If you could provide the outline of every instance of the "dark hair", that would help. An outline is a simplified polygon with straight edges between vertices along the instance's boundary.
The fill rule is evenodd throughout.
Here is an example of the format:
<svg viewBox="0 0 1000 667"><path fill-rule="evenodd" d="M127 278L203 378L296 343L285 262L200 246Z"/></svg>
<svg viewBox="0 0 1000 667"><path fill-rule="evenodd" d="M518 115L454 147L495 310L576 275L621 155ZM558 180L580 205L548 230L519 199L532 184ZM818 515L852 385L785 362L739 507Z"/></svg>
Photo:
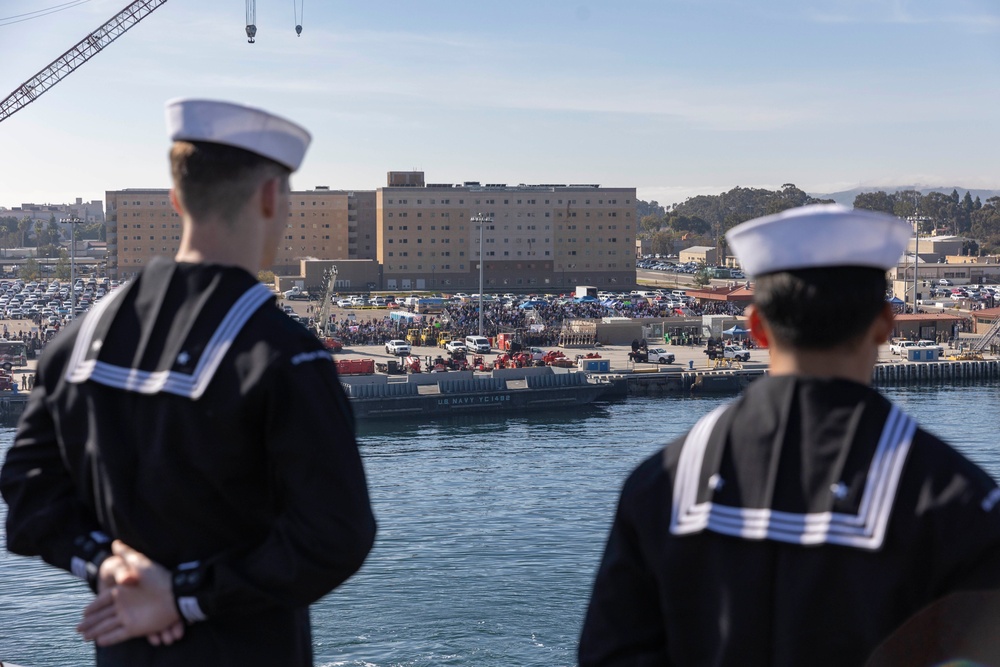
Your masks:
<svg viewBox="0 0 1000 667"><path fill-rule="evenodd" d="M276 177L288 177L291 173L289 169L269 159L239 148L214 143L177 141L173 145L170 152L171 170L174 186L182 207L196 219L215 215L230 223L235 221L243 207L263 180Z"/></svg>
<svg viewBox="0 0 1000 667"><path fill-rule="evenodd" d="M773 336L786 345L800 349L825 349L850 344L866 331L886 304L886 278L884 270L866 267L835 267L794 270L759 276L754 287L754 303L771 328Z"/></svg>

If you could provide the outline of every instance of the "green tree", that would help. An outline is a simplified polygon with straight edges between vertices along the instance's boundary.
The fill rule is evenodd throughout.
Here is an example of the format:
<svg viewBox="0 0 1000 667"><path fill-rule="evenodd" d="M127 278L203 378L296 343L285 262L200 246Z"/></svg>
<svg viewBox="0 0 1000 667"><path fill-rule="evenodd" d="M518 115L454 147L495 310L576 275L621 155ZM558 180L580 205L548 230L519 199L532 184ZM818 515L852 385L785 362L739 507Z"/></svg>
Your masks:
<svg viewBox="0 0 1000 667"><path fill-rule="evenodd" d="M105 226L101 223L95 223L91 224L79 224L77 230L77 236L78 240L105 240Z"/></svg>
<svg viewBox="0 0 1000 667"><path fill-rule="evenodd" d="M42 234L44 227L44 223L40 220L36 220L33 225L35 237L36 249L36 256L40 256L40 247L42 239Z"/></svg>
<svg viewBox="0 0 1000 667"><path fill-rule="evenodd" d="M719 195L699 195L673 207L671 215L699 218L708 224L712 234L720 234L739 223L758 217L809 204L820 203L831 203L830 200L822 200L811 197L793 184L786 182L779 191L738 187ZM716 243L712 238L711 245Z"/></svg>
<svg viewBox="0 0 1000 667"><path fill-rule="evenodd" d="M957 234L968 233L969 226L958 204L953 197L939 192L931 192L920 200L920 214L927 216L933 221L935 229L947 230L952 233Z"/></svg>
<svg viewBox="0 0 1000 667"><path fill-rule="evenodd" d="M1000 197L991 197L980 208L972 213L971 220L971 235L979 241L984 253L993 254L1000 252Z"/></svg>
<svg viewBox="0 0 1000 667"><path fill-rule="evenodd" d="M663 206L659 205L657 201L653 200L649 202L637 199L636 202L636 219L641 219L648 215L652 215L661 218L665 217L666 212Z"/></svg>
<svg viewBox="0 0 1000 667"><path fill-rule="evenodd" d="M29 258L21 264L19 271L19 277L24 280L37 280L40 276L40 266L38 261L34 258Z"/></svg>
<svg viewBox="0 0 1000 667"><path fill-rule="evenodd" d="M709 269L704 261L699 261L698 267L693 275L693 281L695 285L703 287L708 286L711 282L711 274Z"/></svg>
<svg viewBox="0 0 1000 667"><path fill-rule="evenodd" d="M691 232L698 235L705 235L711 232L711 225L706 221L696 216L678 215L673 215L669 218L668 223L671 229L677 232Z"/></svg>
<svg viewBox="0 0 1000 667"><path fill-rule="evenodd" d="M902 191L897 191L893 196L894 201L893 214L901 218L906 219L916 215L922 199L922 195L919 191L913 190L906 190Z"/></svg>
<svg viewBox="0 0 1000 667"><path fill-rule="evenodd" d="M38 253L38 257L53 258L58 257L60 246L52 243L46 243L39 248Z"/></svg>
<svg viewBox="0 0 1000 667"><path fill-rule="evenodd" d="M895 214L895 197L882 191L877 192L861 193L856 196L853 205L855 209L861 209L886 213L891 215Z"/></svg>
<svg viewBox="0 0 1000 667"><path fill-rule="evenodd" d="M258 281L270 287L273 287L275 283L275 275L272 271L266 270L262 270L258 272L257 277Z"/></svg>
<svg viewBox="0 0 1000 667"><path fill-rule="evenodd" d="M71 276L71 264L69 259L69 255L65 248L59 248L58 253L58 260L55 266L55 277L61 281L70 280Z"/></svg>
<svg viewBox="0 0 1000 667"><path fill-rule="evenodd" d="M962 206L965 211L969 214L976 208L973 200L969 191L966 191L964 198L962 200Z"/></svg>
<svg viewBox="0 0 1000 667"><path fill-rule="evenodd" d="M20 247L26 247L26 234L30 227L32 222L30 217L26 216L19 221L18 226L18 230L20 234Z"/></svg>
<svg viewBox="0 0 1000 667"><path fill-rule="evenodd" d="M54 220L50 220L45 232L46 234L45 244L58 244L61 237L61 230L58 223Z"/></svg>
<svg viewBox="0 0 1000 667"><path fill-rule="evenodd" d="M665 224L663 217L653 214L642 216L639 225L641 230L649 234L653 234L659 231Z"/></svg>
<svg viewBox="0 0 1000 667"><path fill-rule="evenodd" d="M662 231L652 234L650 248L651 253L663 256L674 254L674 250L675 236L669 231Z"/></svg>

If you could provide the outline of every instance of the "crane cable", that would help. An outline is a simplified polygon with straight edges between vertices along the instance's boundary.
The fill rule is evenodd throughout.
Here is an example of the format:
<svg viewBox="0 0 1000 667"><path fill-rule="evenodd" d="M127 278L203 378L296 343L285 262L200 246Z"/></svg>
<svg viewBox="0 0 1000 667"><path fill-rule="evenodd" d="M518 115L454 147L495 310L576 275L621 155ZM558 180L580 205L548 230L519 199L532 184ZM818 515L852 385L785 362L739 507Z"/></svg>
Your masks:
<svg viewBox="0 0 1000 667"><path fill-rule="evenodd" d="M248 39L248 43L254 43L257 29L256 24L256 11L255 0L246 0L246 34Z"/></svg>
<svg viewBox="0 0 1000 667"><path fill-rule="evenodd" d="M0 27L43 17L48 15L66 10L76 6L90 2L92 0L73 0L62 4L43 9L31 11L26 13L0 18Z"/></svg>
<svg viewBox="0 0 1000 667"><path fill-rule="evenodd" d="M304 16L304 0L292 0L293 8L293 12L295 16L295 28L297 36L301 36L302 28L302 24Z"/></svg>

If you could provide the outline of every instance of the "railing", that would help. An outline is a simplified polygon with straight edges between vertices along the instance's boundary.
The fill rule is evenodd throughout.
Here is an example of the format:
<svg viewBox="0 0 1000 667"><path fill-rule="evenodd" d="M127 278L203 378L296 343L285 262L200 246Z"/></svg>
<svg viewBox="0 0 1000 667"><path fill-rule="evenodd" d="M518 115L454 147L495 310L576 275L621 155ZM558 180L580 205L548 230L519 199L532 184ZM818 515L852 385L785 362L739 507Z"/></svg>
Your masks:
<svg viewBox="0 0 1000 667"><path fill-rule="evenodd" d="M988 347L1000 331L1000 316L993 321L993 323L988 331L971 346L971 351L975 353L981 353Z"/></svg>

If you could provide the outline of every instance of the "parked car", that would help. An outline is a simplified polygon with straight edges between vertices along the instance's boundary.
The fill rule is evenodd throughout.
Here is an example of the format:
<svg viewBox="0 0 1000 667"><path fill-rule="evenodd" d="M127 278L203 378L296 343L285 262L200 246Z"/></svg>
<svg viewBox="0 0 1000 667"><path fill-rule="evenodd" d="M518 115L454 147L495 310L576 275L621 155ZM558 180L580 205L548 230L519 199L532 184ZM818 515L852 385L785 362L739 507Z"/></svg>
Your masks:
<svg viewBox="0 0 1000 667"><path fill-rule="evenodd" d="M651 363L666 364L671 364L675 362L675 355L662 348L650 348L648 351L648 360Z"/></svg>
<svg viewBox="0 0 1000 667"><path fill-rule="evenodd" d="M337 301L336 305L341 308L350 308L354 305L352 300L348 298L344 298Z"/></svg>
<svg viewBox="0 0 1000 667"><path fill-rule="evenodd" d="M445 344L445 349L450 353L454 354L459 352L463 353L467 352L468 348L464 342L460 340L452 340Z"/></svg>
<svg viewBox="0 0 1000 667"><path fill-rule="evenodd" d="M533 361L542 361L545 355L545 351L540 348L535 347L531 347L523 350L523 352L530 354Z"/></svg>
<svg viewBox="0 0 1000 667"><path fill-rule="evenodd" d="M724 359L734 359L741 362L746 362L750 360L750 352L740 347L732 345L726 345L724 349Z"/></svg>
<svg viewBox="0 0 1000 667"><path fill-rule="evenodd" d="M465 337L465 343L468 349L480 354L488 354L491 350L490 340L482 336L474 336L470 335Z"/></svg>
<svg viewBox="0 0 1000 667"><path fill-rule="evenodd" d="M938 350L940 354L944 354L944 346L930 340L921 339L917 341L916 346L922 348L933 348Z"/></svg>
<svg viewBox="0 0 1000 667"><path fill-rule="evenodd" d="M411 352L411 347L410 343L404 340L393 339L386 342L385 347L387 353L396 356L408 356Z"/></svg>
<svg viewBox="0 0 1000 667"><path fill-rule="evenodd" d="M907 348L917 345L916 341L906 340L900 340L892 343L889 345L890 353L902 356L906 354Z"/></svg>

